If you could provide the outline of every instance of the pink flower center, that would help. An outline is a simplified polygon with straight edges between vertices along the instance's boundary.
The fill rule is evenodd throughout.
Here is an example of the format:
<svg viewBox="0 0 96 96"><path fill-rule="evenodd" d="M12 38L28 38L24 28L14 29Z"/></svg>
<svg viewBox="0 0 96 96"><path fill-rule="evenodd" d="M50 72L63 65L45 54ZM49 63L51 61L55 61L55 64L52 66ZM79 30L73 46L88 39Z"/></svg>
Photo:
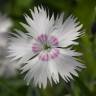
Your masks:
<svg viewBox="0 0 96 96"><path fill-rule="evenodd" d="M56 59L54 58L58 57L59 53L59 49L55 48L58 47L59 41L58 43L58 38L57 38L54 36L49 36L45 34L43 34L39 35L36 39L36 41L32 46L32 50L35 54L36 51L36 53L40 53L39 58L39 59L43 61L47 61L51 59Z"/></svg>

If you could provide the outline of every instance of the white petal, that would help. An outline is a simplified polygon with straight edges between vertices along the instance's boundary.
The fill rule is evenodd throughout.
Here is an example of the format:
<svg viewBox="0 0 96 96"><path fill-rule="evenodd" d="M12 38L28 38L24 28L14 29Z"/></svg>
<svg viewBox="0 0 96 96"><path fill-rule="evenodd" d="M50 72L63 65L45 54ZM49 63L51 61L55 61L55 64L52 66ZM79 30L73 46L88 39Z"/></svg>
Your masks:
<svg viewBox="0 0 96 96"><path fill-rule="evenodd" d="M59 82L59 76L56 64L55 63L53 60L50 60L48 64L49 70L51 75L54 82L57 83Z"/></svg>
<svg viewBox="0 0 96 96"><path fill-rule="evenodd" d="M50 29L51 31L54 23L54 15L51 15L53 16L49 19L48 15L47 17L47 12L42 8L39 7L38 10L35 6L34 11L34 13L31 9L32 18L27 15L25 15L26 23L27 21L28 25L21 23L21 24L29 33L28 34L34 37L38 36L37 35L38 33L38 35L42 33L43 34L48 34L46 33L50 32Z"/></svg>
<svg viewBox="0 0 96 96"><path fill-rule="evenodd" d="M48 68L48 62L44 62L40 60L39 61L38 55L37 57L27 62L29 63L25 65L22 69L23 71L22 72L28 71L28 72L25 77L25 79L27 82L28 85L33 79L33 84L34 84L36 85L34 86L39 85L40 89L42 85L44 88L45 88L47 84L47 78L51 81L49 82L53 82L51 80L51 74L48 72L50 72Z"/></svg>
<svg viewBox="0 0 96 96"><path fill-rule="evenodd" d="M60 41L58 46L61 47L67 47L71 45L78 45L80 43L77 42L66 39L67 40L64 40Z"/></svg>
<svg viewBox="0 0 96 96"><path fill-rule="evenodd" d="M70 75L73 74L73 75L78 76L78 73L76 72L77 69L79 71L80 68L84 68L84 65L74 59L73 57L67 55L63 55L61 54L59 55L59 57L54 60L54 63L57 70L57 71L66 82L69 81L69 78L72 79L72 76ZM70 73L72 73L70 74Z"/></svg>
<svg viewBox="0 0 96 96"><path fill-rule="evenodd" d="M28 35L33 36L31 37L36 37L36 33L38 32L31 27L26 24L22 23L20 23L26 30L27 32L28 30Z"/></svg>
<svg viewBox="0 0 96 96"><path fill-rule="evenodd" d="M27 35L21 32L22 33L18 33L20 34L18 38L14 37L13 38L9 44L8 50L9 54L8 57L9 57L13 58L11 59L12 61L20 59L18 63L19 64L26 63L26 61L36 55L38 53L33 53L32 48L33 40L28 39ZM21 39L20 37L21 35Z"/></svg>
<svg viewBox="0 0 96 96"><path fill-rule="evenodd" d="M64 48L59 48L60 52L61 53L65 55L72 56L81 56L82 54L78 52L74 52L76 51L68 48L64 49L66 48L62 49Z"/></svg>
<svg viewBox="0 0 96 96"><path fill-rule="evenodd" d="M74 18L71 17L73 16L71 16L67 18L64 22L63 24L62 21L61 22L58 28L58 24L59 23L55 24L56 28L52 33L52 35L56 36L57 38L60 37L59 39L60 45L59 47L66 47L73 44L74 46L76 43L74 40L78 39L81 34L81 32L77 32L82 28L82 25L78 25L78 21L77 24ZM62 18L61 21L63 19L63 16L61 16ZM59 21L60 23L60 19L58 19Z"/></svg>
<svg viewBox="0 0 96 96"><path fill-rule="evenodd" d="M63 26L62 25L64 20L64 13L62 13L58 18L58 15L55 22L55 26L59 28Z"/></svg>

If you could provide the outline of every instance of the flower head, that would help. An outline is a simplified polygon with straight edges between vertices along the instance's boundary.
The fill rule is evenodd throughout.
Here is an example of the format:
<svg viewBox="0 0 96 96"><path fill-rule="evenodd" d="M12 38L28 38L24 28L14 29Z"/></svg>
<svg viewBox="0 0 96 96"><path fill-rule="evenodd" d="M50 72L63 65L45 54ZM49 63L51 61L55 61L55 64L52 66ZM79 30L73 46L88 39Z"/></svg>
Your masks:
<svg viewBox="0 0 96 96"><path fill-rule="evenodd" d="M8 41L9 43L8 38L8 31L9 33L11 26L12 28L12 23L11 18L10 20L7 16L3 15L0 14L0 76L4 76L5 78L8 77L6 78L11 77L16 75L16 65L14 63L10 62L11 61L7 58L6 57L7 53Z"/></svg>
<svg viewBox="0 0 96 96"><path fill-rule="evenodd" d="M0 13L0 54L2 54L2 52L3 48L4 50L6 45L7 45L7 39L8 41L7 34L8 36L7 32L8 33L10 28L12 25L12 21L8 18L6 17L8 16L2 15ZM1 49L2 49L2 50L1 50Z"/></svg>
<svg viewBox="0 0 96 96"><path fill-rule="evenodd" d="M81 34L82 34L80 30L82 27L79 22L75 22L78 20L73 17L74 16L69 16L64 22L64 13L63 13L55 19L53 14L50 19L50 17L44 9L39 7L37 9L35 6L34 11L30 10L31 12L32 17L30 17L27 15L25 15L25 17L27 24L21 23L22 26L26 29L27 33L17 30L17 34L13 33L11 34L15 35L11 37L11 42L8 49L10 54L9 57L12 57L12 61L16 60L19 62L16 64L19 64L23 66L21 69L22 69L22 73L27 72L25 78L25 79L27 82L27 84L31 83L32 80L35 85L39 85L40 88L43 84L44 89L45 88L47 84L48 79L52 85L52 80L56 83L60 82L59 81L59 74L65 81L69 81L69 78L73 79L72 78L71 74L78 76L76 70L79 70L84 67L84 65L77 61L75 57L78 56L82 55L81 54L72 50L70 46L78 44L75 40L79 38Z"/></svg>

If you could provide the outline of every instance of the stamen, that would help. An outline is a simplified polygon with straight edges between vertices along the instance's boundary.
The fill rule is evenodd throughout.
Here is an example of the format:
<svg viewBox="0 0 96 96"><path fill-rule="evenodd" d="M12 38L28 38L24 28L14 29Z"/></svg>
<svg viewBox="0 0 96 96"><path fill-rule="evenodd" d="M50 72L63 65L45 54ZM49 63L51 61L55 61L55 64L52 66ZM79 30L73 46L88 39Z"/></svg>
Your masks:
<svg viewBox="0 0 96 96"><path fill-rule="evenodd" d="M43 50L47 50L51 48L51 46L47 44L45 44L43 48L45 49Z"/></svg>

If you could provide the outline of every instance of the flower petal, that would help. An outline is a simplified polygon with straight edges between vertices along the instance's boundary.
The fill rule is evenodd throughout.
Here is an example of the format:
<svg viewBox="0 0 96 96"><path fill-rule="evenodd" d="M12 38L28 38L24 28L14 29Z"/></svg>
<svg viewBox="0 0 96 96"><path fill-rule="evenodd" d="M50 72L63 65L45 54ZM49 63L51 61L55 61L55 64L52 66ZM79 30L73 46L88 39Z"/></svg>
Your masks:
<svg viewBox="0 0 96 96"><path fill-rule="evenodd" d="M40 8L40 6L37 10L36 6L34 9L34 13L32 10L30 10L32 15L32 18L27 15L25 15L26 23L27 21L28 25L21 23L21 24L29 33L28 34L34 37L38 36L37 35L38 33L38 35L42 33L43 34L48 34L46 33L50 32L50 31L53 26L54 22L54 18L53 14L52 16L49 20L49 16L47 16L47 14L46 10L43 9L45 8Z"/></svg>
<svg viewBox="0 0 96 96"><path fill-rule="evenodd" d="M55 23L56 28L52 33L51 35L58 37L60 37L59 40L60 44L59 47L66 47L70 45L74 45L77 44L74 40L78 39L79 37L82 33L77 31L81 31L80 30L82 27L83 26L78 23L80 22L76 22L76 18L75 20L72 16L69 16L62 24L62 20L59 26L58 27L58 23ZM58 22L60 22L60 19L58 19ZM63 16L60 17L65 18Z"/></svg>
<svg viewBox="0 0 96 96"><path fill-rule="evenodd" d="M81 56L82 54L78 52L74 52L76 51L69 48L64 49L66 48L62 49L64 48L59 48L60 53L61 53L65 55L72 56Z"/></svg>
<svg viewBox="0 0 96 96"><path fill-rule="evenodd" d="M49 79L51 84L52 84L51 76L50 72L48 68L48 62L44 62L40 60L39 61L38 55L37 57L27 62L29 63L25 65L22 69L23 71L21 72L25 72L28 71L28 72L25 77L25 79L27 82L28 85L33 79L33 84L35 84L35 86L39 85L40 89L42 85L44 89L45 87L46 89L47 83L47 77Z"/></svg>
<svg viewBox="0 0 96 96"><path fill-rule="evenodd" d="M78 73L75 71L78 70L79 72L80 68L84 68L84 65L79 62L75 60L76 59L72 57L67 55L61 54L60 54L58 58L57 58L53 61L55 65L54 65L57 71L56 74L57 74L57 72L60 74L60 75L66 82L69 81L69 78L72 79L71 73L72 74L76 76L78 76ZM55 73L54 72L54 74L55 74Z"/></svg>
<svg viewBox="0 0 96 96"><path fill-rule="evenodd" d="M21 33L19 32L20 33L16 32L20 35L14 35L18 37L12 37L11 42L9 44L8 50L9 54L8 58L9 57L13 58L11 59L12 61L20 59L18 63L23 64L21 63L26 63L27 60L33 57L37 54L35 51L35 54L32 50L32 45L34 41L29 39L28 39L27 35L22 32Z"/></svg>

